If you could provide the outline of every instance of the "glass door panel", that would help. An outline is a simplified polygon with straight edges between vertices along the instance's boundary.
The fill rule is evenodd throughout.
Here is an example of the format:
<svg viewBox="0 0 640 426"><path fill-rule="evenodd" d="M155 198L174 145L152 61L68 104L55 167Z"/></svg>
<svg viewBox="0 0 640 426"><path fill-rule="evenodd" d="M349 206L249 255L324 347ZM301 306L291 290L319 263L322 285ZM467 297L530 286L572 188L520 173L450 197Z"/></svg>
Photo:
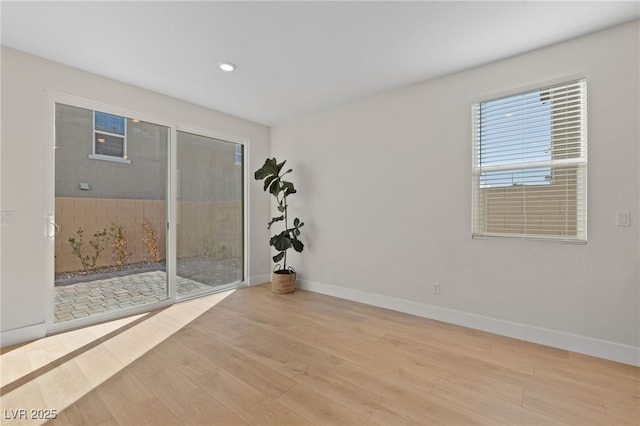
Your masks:
<svg viewBox="0 0 640 426"><path fill-rule="evenodd" d="M84 108L57 103L55 110L55 221L59 230L55 238L55 279L54 324L111 313L161 301L169 298L166 269L167 156L169 128L164 126Z"/></svg>
<svg viewBox="0 0 640 426"><path fill-rule="evenodd" d="M236 285L244 279L244 257L243 170L243 149L242 145L190 133L177 131L177 202L176 233L177 255L176 266L177 297L182 298L218 290Z"/></svg>

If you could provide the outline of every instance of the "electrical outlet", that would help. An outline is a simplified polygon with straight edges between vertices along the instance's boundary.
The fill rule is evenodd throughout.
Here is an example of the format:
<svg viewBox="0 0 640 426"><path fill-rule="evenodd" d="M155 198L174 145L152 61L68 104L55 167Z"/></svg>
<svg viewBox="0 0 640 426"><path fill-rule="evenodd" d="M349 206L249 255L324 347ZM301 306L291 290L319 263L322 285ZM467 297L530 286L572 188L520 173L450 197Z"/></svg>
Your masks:
<svg viewBox="0 0 640 426"><path fill-rule="evenodd" d="M621 210L623 211L616 211L616 225L619 226L629 226L631 225L630 220L630 211L626 210Z"/></svg>
<svg viewBox="0 0 640 426"><path fill-rule="evenodd" d="M441 287L439 283L434 283L433 286L433 294L436 295L440 295L441 291Z"/></svg>

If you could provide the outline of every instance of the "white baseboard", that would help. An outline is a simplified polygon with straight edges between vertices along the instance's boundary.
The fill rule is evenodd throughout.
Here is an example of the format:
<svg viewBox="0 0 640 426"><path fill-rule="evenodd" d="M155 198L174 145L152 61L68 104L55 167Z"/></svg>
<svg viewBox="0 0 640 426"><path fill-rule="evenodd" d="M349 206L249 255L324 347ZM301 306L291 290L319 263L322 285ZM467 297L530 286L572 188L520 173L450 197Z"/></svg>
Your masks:
<svg viewBox="0 0 640 426"><path fill-rule="evenodd" d="M46 327L45 323L42 323L6 331L2 331L0 334L0 347L5 347L38 339L46 336Z"/></svg>
<svg viewBox="0 0 640 426"><path fill-rule="evenodd" d="M640 366L640 348L558 331L503 320L494 318L411 301L337 286L299 279L297 284L300 288L315 292L410 314L492 333L592 356L636 366Z"/></svg>

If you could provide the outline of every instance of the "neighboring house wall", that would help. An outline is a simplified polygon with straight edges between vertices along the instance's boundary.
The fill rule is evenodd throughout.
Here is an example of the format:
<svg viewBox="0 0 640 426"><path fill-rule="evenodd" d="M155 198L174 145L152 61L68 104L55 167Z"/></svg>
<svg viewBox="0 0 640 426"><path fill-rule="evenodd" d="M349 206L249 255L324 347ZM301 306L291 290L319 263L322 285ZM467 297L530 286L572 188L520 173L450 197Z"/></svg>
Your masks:
<svg viewBox="0 0 640 426"><path fill-rule="evenodd" d="M93 131L93 115L91 110L68 105L56 104L56 139L55 162L56 171L55 194L58 197L145 199L163 200L166 198L168 129L163 126L142 122L135 123L127 119L127 153L130 164L89 158L93 151L94 136ZM91 190L80 190L80 183L88 183Z"/></svg>
<svg viewBox="0 0 640 426"><path fill-rule="evenodd" d="M638 21L472 69L407 87L272 127L272 155L289 160L287 164L294 169L298 194L291 201L291 214L305 220L305 251L287 260L296 267L306 288L512 336L640 365L640 211L640 129L637 122L640 115L640 25ZM472 161L471 105L481 100L543 87L548 83L574 80L586 76L588 84L588 241L586 245L512 239L471 239ZM630 210L634 219L629 227L615 226L617 210ZM441 294L433 295L433 283L440 283Z"/></svg>
<svg viewBox="0 0 640 426"><path fill-rule="evenodd" d="M179 257L201 256L208 257L241 259L243 250L242 207L243 166L236 163L236 144L183 132L178 132L177 139L178 197L177 228L177 252Z"/></svg>
<svg viewBox="0 0 640 426"><path fill-rule="evenodd" d="M178 199L186 201L219 201L242 200L243 167L235 163L235 150L236 144L182 132L178 132L177 142L178 194Z"/></svg>

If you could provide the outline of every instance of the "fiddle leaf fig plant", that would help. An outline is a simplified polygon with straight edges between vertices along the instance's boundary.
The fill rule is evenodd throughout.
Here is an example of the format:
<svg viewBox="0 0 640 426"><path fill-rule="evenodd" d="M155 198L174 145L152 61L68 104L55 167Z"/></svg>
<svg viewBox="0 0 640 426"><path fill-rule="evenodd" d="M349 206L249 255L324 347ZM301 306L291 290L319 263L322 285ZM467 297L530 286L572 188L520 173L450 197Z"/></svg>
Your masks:
<svg viewBox="0 0 640 426"><path fill-rule="evenodd" d="M304 247L303 242L298 238L301 234L300 228L305 224L299 218L295 218L292 223L292 227L289 227L288 210L288 197L297 192L293 183L283 179L284 176L292 172L292 168L283 171L286 160L278 163L276 158L268 158L262 167L255 172L255 179L264 181L264 191L267 191L275 197L277 202L277 209L280 214L269 221L267 229L271 229L273 225L279 222L283 222L283 230L270 238L270 245L274 247L278 253L272 258L275 263L282 261L283 263L279 270L288 270L287 261L287 251L292 248L297 252L302 252Z"/></svg>

